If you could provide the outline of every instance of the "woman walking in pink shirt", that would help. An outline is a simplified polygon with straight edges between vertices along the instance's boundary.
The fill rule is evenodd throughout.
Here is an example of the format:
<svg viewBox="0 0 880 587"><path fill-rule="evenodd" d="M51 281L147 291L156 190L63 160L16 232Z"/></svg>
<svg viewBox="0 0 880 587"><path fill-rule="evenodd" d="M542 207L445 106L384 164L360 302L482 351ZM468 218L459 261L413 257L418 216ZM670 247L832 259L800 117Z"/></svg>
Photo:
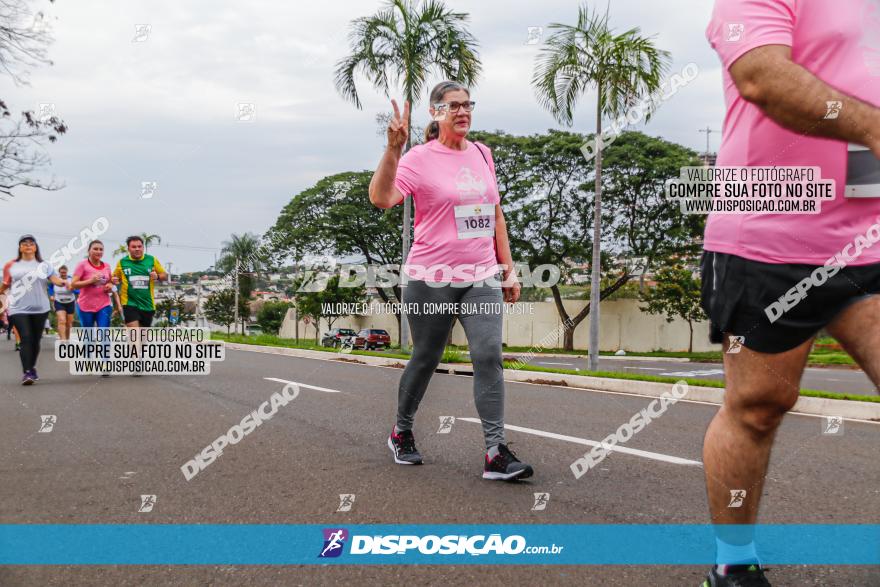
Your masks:
<svg viewBox="0 0 880 587"><path fill-rule="evenodd" d="M407 139L409 104L405 102L403 116L393 100L394 115L388 129L388 145L370 185L370 201L379 208L390 208L411 194L415 201L414 241L402 271L402 291L414 343L413 354L399 382L397 420L387 441L397 464L422 464L422 457L416 448L412 429L415 413L441 357L456 316L466 332L474 373L474 400L482 423L486 448L483 479L509 480L522 479L533 475L532 467L518 460L505 443L503 416L504 392L502 357L503 301L516 302L521 288L516 279L490 150L486 146L467 140L474 104L466 87L448 80L433 87L429 111L433 120L426 129L425 143L414 147L401 157L401 150ZM504 286L496 279L500 264L503 270ZM450 308L440 313L434 309Z"/></svg>

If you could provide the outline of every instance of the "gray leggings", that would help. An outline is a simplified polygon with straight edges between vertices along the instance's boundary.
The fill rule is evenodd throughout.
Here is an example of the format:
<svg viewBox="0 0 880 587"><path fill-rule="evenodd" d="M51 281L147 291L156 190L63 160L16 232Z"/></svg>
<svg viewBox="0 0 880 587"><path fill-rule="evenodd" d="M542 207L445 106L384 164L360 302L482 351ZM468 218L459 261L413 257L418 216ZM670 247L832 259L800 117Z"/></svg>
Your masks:
<svg viewBox="0 0 880 587"><path fill-rule="evenodd" d="M504 442L504 387L502 357L503 297L500 287L492 287L479 282L477 286L455 287L445 284L439 287L428 286L425 282L409 279L403 290L403 301L407 306L407 315L413 339L413 353L400 378L398 397L397 430L411 430L416 410L441 359L456 315L453 311L437 312L437 305L433 309L425 305L438 304L458 304L457 308L466 310L458 315L466 334L474 371L473 391L476 408L481 420L487 448ZM418 314L409 310L414 307L418 309Z"/></svg>

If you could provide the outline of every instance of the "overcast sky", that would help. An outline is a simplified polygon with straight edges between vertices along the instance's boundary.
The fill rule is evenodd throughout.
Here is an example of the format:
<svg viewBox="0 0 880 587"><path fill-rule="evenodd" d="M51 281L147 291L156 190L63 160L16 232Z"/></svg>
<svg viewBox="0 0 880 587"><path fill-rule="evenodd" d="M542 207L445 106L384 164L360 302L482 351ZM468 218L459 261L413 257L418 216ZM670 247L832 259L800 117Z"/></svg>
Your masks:
<svg viewBox="0 0 880 587"><path fill-rule="evenodd" d="M110 2L58 0L54 4L36 1L52 18L56 42L49 48L54 65L32 70L30 87L16 88L4 77L1 94L14 111L38 108L38 103L52 103L71 130L49 149L54 174L67 185L62 191L19 190L15 199L0 203L0 259L13 257L20 233L35 233L46 256L102 215L111 223L103 239L111 250L129 234L147 232L161 235L164 244L151 250L164 263L173 262L173 272L206 269L230 233L264 233L274 222L282 207L296 194L327 174L375 168L384 145L375 123L376 113L390 110L390 103L364 80L358 80L363 111L343 100L333 86L333 65L349 51L345 36L351 19L375 13L381 2L332 0L320 3L251 1L246 3L166 0ZM471 94L478 104L473 116L473 129L529 134L563 127L538 105L530 81L540 45L526 44L529 27L545 27L554 22L575 23L578 3L572 0L530 2L446 0L446 5L470 14L470 30L477 40L484 73ZM724 114L720 65L703 36L713 4L706 0L614 0L610 20L616 29L640 27L643 34L656 36L656 45L673 53L672 73L694 61L700 75L667 102L647 126L635 128L704 151L707 136L699 128L720 129ZM591 133L594 125L594 93L589 93L580 103L572 130ZM236 103L255 103L255 121L236 121ZM156 181L159 187L151 199L141 199L141 181ZM426 123L425 97L414 107L416 125ZM136 24L150 25L149 37L136 43ZM712 135L712 151L718 148L721 133Z"/></svg>

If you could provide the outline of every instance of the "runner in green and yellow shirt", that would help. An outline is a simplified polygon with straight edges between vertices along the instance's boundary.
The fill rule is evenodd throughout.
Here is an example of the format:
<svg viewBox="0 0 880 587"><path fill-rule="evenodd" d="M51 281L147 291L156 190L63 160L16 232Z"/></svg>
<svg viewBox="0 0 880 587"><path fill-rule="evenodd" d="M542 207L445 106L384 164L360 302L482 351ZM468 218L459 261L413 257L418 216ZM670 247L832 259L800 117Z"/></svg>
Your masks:
<svg viewBox="0 0 880 587"><path fill-rule="evenodd" d="M131 236L126 241L129 255L118 262L113 274L120 282L119 293L123 307L123 318L127 327L151 327L155 308L153 291L155 282L166 280L168 275L163 267L156 258L151 255L146 254L143 240L137 236Z"/></svg>

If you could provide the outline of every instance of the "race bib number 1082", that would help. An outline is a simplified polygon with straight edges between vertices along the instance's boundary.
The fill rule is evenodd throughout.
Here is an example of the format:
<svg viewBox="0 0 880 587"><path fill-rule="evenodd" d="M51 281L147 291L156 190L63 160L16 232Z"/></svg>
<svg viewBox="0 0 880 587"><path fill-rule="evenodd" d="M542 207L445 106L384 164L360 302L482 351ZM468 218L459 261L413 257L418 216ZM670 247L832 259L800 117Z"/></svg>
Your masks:
<svg viewBox="0 0 880 587"><path fill-rule="evenodd" d="M485 237L493 237L495 233L495 206L491 204L473 204L455 206L454 211L458 237L460 239L465 239Z"/></svg>

